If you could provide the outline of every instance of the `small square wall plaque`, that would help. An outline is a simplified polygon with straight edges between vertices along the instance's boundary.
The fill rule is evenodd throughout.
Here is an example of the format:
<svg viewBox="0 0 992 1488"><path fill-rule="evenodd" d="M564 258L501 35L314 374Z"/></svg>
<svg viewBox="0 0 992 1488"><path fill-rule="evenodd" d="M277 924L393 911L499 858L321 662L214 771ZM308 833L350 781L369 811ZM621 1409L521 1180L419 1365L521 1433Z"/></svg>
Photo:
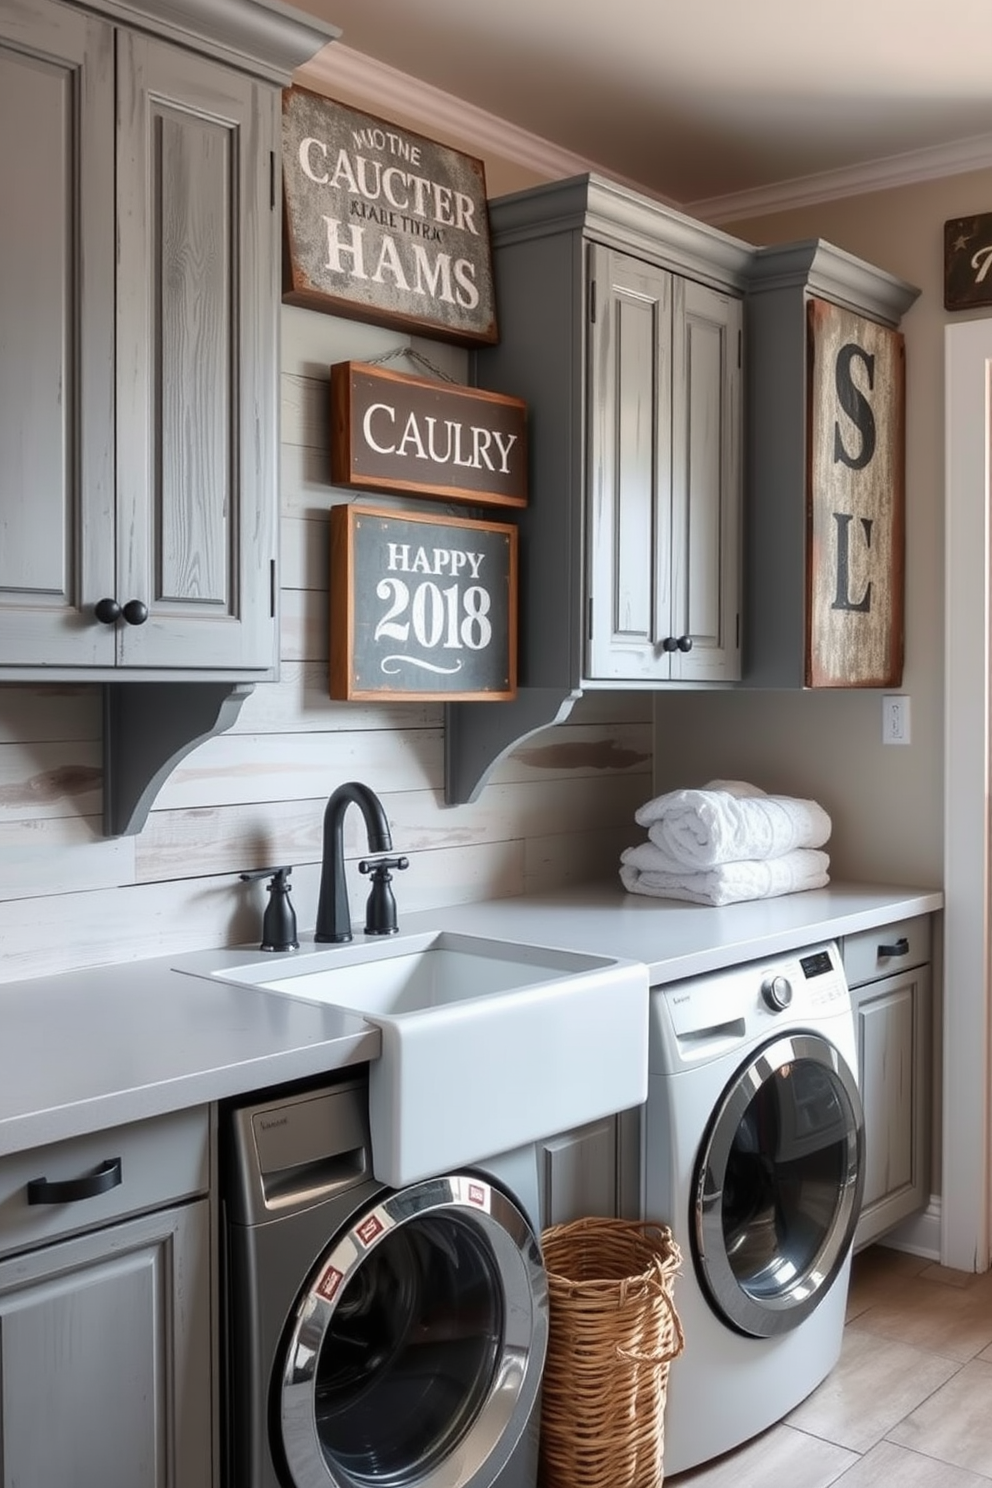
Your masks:
<svg viewBox="0 0 992 1488"><path fill-rule="evenodd" d="M945 274L944 307L950 311L992 305L992 212L947 220L944 226L944 256Z"/></svg>

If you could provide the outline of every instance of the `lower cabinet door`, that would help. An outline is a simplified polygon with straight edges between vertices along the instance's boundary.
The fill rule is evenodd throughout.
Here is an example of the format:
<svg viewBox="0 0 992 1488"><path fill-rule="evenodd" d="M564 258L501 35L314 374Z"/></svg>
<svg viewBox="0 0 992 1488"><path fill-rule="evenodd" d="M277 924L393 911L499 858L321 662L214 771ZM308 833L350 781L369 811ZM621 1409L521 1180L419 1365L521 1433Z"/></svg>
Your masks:
<svg viewBox="0 0 992 1488"><path fill-rule="evenodd" d="M32 1251L0 1262L0 1485L39 1488L211 1488L213 1452L211 1436L211 1305L208 1201L201 1199Z"/></svg>
<svg viewBox="0 0 992 1488"><path fill-rule="evenodd" d="M546 1140L540 1144L541 1223L543 1228L587 1217L614 1217L617 1213L617 1118L611 1116Z"/></svg>
<svg viewBox="0 0 992 1488"><path fill-rule="evenodd" d="M854 1239L857 1250L925 1207L929 1199L931 967L923 965L852 989L858 1043L859 1083L865 1118L865 1178L862 1213Z"/></svg>

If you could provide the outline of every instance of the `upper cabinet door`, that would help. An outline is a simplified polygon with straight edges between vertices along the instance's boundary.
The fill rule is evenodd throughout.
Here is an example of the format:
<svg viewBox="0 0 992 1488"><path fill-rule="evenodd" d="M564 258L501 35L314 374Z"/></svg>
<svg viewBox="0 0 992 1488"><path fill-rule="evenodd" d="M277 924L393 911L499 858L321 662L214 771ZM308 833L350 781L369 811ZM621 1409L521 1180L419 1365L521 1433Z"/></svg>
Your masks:
<svg viewBox="0 0 992 1488"><path fill-rule="evenodd" d="M590 247L590 272L595 286L588 383L590 447L588 506L588 623L587 676L592 680L679 682L736 680L740 674L739 626L741 485L741 300L609 249Z"/></svg>
<svg viewBox="0 0 992 1488"><path fill-rule="evenodd" d="M671 631L677 646L671 653L671 678L689 681L726 681L739 679L741 671L740 622L742 471L742 301L688 280L676 279L673 321L673 487Z"/></svg>
<svg viewBox="0 0 992 1488"><path fill-rule="evenodd" d="M92 607L100 596L114 594L113 358L114 276L114 79L113 28L102 21L46 0L0 8L0 426L0 665L114 664L114 630L95 621Z"/></svg>
<svg viewBox="0 0 992 1488"><path fill-rule="evenodd" d="M218 63L124 30L119 33L118 103L117 594L122 607L135 600L148 615L118 626L119 663L126 667L271 668L275 660L274 573L275 546L278 211L274 188L280 105L278 92Z"/></svg>
<svg viewBox="0 0 992 1488"><path fill-rule="evenodd" d="M590 362L587 392L590 439L589 484L587 500L589 622L587 668L591 678L640 679L669 675L668 655L662 644L669 634L672 515L671 409L672 405L672 277L670 273L595 244L588 249L594 307L589 346Z"/></svg>

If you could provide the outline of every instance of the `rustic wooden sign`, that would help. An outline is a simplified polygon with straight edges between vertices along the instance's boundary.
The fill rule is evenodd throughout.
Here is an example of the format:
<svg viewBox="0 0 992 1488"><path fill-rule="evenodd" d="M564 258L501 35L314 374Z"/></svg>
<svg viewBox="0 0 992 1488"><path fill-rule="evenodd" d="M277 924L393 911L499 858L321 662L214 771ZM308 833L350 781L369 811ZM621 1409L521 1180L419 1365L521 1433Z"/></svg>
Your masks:
<svg viewBox="0 0 992 1488"><path fill-rule="evenodd" d="M948 311L992 304L992 212L975 216L947 220L944 225L944 306Z"/></svg>
<svg viewBox="0 0 992 1488"><path fill-rule="evenodd" d="M854 313L813 297L808 304L809 436L806 684L811 687L893 687L901 684L903 657L904 591L904 481L905 387L903 335Z"/></svg>
<svg viewBox="0 0 992 1488"><path fill-rule="evenodd" d="M345 106L322 95L294 86L283 92L284 301L312 309L410 330L466 345L498 341L484 166L481 162L398 126Z"/></svg>
<svg viewBox="0 0 992 1488"><path fill-rule="evenodd" d="M517 591L517 529L513 525L340 504L331 509L330 697L349 700L506 700L516 693Z"/></svg>
<svg viewBox="0 0 992 1488"><path fill-rule="evenodd" d="M518 399L455 384L401 374L358 362L343 362L331 366L331 480L347 488L427 495L500 506L521 507L527 504L526 404Z"/></svg>

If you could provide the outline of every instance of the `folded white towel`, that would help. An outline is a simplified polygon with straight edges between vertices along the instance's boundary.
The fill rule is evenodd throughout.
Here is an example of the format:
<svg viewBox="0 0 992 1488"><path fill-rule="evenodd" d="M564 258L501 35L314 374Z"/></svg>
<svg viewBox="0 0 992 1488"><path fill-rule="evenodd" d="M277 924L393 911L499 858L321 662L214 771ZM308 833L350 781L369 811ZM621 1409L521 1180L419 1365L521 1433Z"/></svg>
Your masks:
<svg viewBox="0 0 992 1488"><path fill-rule="evenodd" d="M648 828L649 839L668 855L669 865L680 864L692 869L701 869L735 861L771 859L799 849L818 849L828 840L833 826L827 813L816 801L767 794L743 782L714 781L701 789L676 790L651 800L635 812L635 821Z"/></svg>
<svg viewBox="0 0 992 1488"><path fill-rule="evenodd" d="M704 870L671 872L657 867L657 850L651 842L624 850L621 856L620 878L625 888L631 892L716 906L792 893L827 886L829 858L825 852L809 849L797 849L772 859L733 861Z"/></svg>

